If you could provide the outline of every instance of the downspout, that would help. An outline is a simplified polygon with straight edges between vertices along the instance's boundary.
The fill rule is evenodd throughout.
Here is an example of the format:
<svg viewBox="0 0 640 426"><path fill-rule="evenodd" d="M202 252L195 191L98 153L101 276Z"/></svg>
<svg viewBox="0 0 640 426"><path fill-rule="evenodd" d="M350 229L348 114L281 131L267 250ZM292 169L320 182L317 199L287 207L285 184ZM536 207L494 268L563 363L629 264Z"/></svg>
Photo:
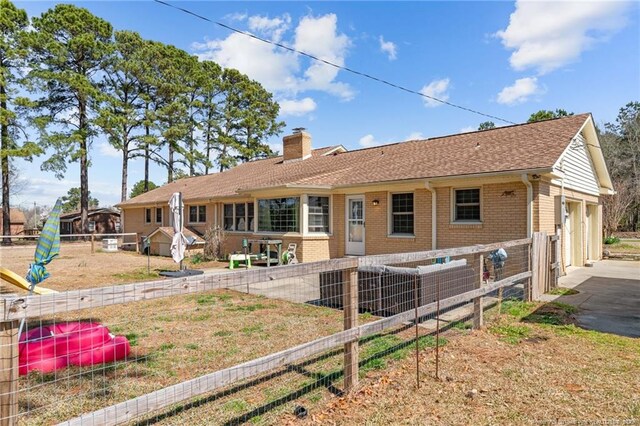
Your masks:
<svg viewBox="0 0 640 426"><path fill-rule="evenodd" d="M436 191L431 185L430 181L425 181L425 187L431 194L431 217L432 221L431 228L432 233L431 236L432 246L432 250L437 250L437 196Z"/></svg>
<svg viewBox="0 0 640 426"><path fill-rule="evenodd" d="M532 212L533 206L533 188L531 182L530 183L527 173L521 175L522 182L524 183L527 188L527 238L531 238L533 233L533 216Z"/></svg>

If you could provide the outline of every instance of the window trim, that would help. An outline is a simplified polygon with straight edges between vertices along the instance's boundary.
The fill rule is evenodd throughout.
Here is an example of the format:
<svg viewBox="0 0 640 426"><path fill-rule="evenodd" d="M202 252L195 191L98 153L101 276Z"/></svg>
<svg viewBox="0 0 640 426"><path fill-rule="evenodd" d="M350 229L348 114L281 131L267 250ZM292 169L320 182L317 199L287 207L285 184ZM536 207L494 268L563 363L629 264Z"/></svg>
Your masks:
<svg viewBox="0 0 640 426"><path fill-rule="evenodd" d="M186 209L187 223L191 225L199 225L206 224L207 218L207 205L205 204L193 204L195 205L190 205L186 206ZM194 207L198 210L196 210L197 221L193 222L191 219L190 208ZM200 215L200 211L199 207L203 207L205 208L204 217L204 222L201 218Z"/></svg>
<svg viewBox="0 0 640 426"><path fill-rule="evenodd" d="M163 225L164 215L164 209L160 207L156 207L155 210L155 216L154 214L155 224ZM158 210L160 213L160 221L158 221Z"/></svg>
<svg viewBox="0 0 640 426"><path fill-rule="evenodd" d="M152 207L148 207L144 208L144 224L148 225L153 223Z"/></svg>
<svg viewBox="0 0 640 426"><path fill-rule="evenodd" d="M415 238L416 215L416 196L415 191L398 191L396 192L388 192L387 203L388 208L387 209L387 237L394 238ZM402 194L413 194L413 209L412 213L414 220L413 233L393 233L393 195L399 195Z"/></svg>
<svg viewBox="0 0 640 426"><path fill-rule="evenodd" d="M220 203L222 212L221 217L222 220L220 225L224 232L233 233L251 233L256 232L252 229L250 229L249 212L249 206L253 204L254 215L253 213L254 225L254 229L256 224L256 211L255 200L251 200L247 201L238 201L222 202ZM246 226L247 229L242 231L235 230L237 220L238 218L236 214L236 204L245 204L245 213L244 217ZM224 229L225 221L226 217L225 212L225 205L232 205L232 229Z"/></svg>
<svg viewBox="0 0 640 426"><path fill-rule="evenodd" d="M304 217L304 194L299 195L275 196L255 199L254 216L254 226L255 228L254 233L264 235L304 235L303 231L305 231L306 225L302 222L307 220ZM298 231L261 231L259 228L259 200L283 199L281 198L297 198L299 206L298 219Z"/></svg>
<svg viewBox="0 0 640 426"><path fill-rule="evenodd" d="M303 209L303 213L305 217L304 230L304 235L323 236L333 236L333 198L331 194L317 194L305 194L301 198L301 206L304 205ZM309 224L309 197L321 197L328 198L328 231L311 231Z"/></svg>
<svg viewBox="0 0 640 426"><path fill-rule="evenodd" d="M450 224L459 224L463 225L468 224L483 224L483 186L465 186L463 187L451 187L450 196L450 208L451 212L450 217ZM479 204L478 202L479 210L479 220L456 220L456 191L465 190L473 190L475 189L479 190Z"/></svg>

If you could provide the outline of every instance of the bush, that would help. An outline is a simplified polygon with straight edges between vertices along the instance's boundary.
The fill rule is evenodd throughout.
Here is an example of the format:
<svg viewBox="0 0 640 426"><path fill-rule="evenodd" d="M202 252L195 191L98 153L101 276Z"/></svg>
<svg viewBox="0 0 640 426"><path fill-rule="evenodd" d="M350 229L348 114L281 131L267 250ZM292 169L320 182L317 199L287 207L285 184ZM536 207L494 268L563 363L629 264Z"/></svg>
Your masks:
<svg viewBox="0 0 640 426"><path fill-rule="evenodd" d="M608 245L615 244L619 243L621 239L615 236L609 236L604 239L604 244Z"/></svg>
<svg viewBox="0 0 640 426"><path fill-rule="evenodd" d="M205 242L204 249L204 260L220 260L224 258L224 248L226 239L226 235L224 231L221 227L212 225L211 227L207 229L204 235Z"/></svg>
<svg viewBox="0 0 640 426"><path fill-rule="evenodd" d="M204 257L202 253L196 253L190 257L190 260L191 264L198 264L203 262L204 261L205 261Z"/></svg>

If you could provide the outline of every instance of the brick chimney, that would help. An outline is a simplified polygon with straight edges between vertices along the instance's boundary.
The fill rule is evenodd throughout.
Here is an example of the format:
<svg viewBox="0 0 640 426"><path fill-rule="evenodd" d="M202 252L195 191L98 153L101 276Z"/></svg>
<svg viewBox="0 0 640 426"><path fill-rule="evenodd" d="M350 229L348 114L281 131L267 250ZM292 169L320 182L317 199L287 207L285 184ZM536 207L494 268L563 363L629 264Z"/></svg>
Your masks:
<svg viewBox="0 0 640 426"><path fill-rule="evenodd" d="M293 128L293 134L283 137L283 156L284 162L305 160L304 159L311 157L311 135L305 131L307 129L301 128Z"/></svg>

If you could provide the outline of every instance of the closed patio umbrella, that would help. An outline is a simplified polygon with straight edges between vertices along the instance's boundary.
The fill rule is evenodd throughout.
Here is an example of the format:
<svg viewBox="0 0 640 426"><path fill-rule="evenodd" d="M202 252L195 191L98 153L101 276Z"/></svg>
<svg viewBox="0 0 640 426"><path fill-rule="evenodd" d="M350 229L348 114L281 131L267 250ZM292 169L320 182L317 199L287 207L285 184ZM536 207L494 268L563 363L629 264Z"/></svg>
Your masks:
<svg viewBox="0 0 640 426"><path fill-rule="evenodd" d="M186 238L183 233L183 209L182 194L179 192L175 192L172 196L169 201L172 218L174 234L170 249L173 260L177 263L180 263L180 269L182 269L181 263L184 257L185 250L188 243Z"/></svg>
<svg viewBox="0 0 640 426"><path fill-rule="evenodd" d="M50 263L60 252L60 217L62 205L60 199L58 199L46 222L44 227L39 237L34 256L34 262L30 264L27 274L25 278L30 284L29 294L33 294L34 288L51 275L46 270L46 265ZM22 319L19 328L18 334L20 337L26 320Z"/></svg>
<svg viewBox="0 0 640 426"><path fill-rule="evenodd" d="M40 234L34 256L34 262L30 265L25 279L31 283L31 291L38 284L50 276L45 267L53 258L59 254L60 248L60 227L61 201L62 200L58 199L46 222L45 226Z"/></svg>

